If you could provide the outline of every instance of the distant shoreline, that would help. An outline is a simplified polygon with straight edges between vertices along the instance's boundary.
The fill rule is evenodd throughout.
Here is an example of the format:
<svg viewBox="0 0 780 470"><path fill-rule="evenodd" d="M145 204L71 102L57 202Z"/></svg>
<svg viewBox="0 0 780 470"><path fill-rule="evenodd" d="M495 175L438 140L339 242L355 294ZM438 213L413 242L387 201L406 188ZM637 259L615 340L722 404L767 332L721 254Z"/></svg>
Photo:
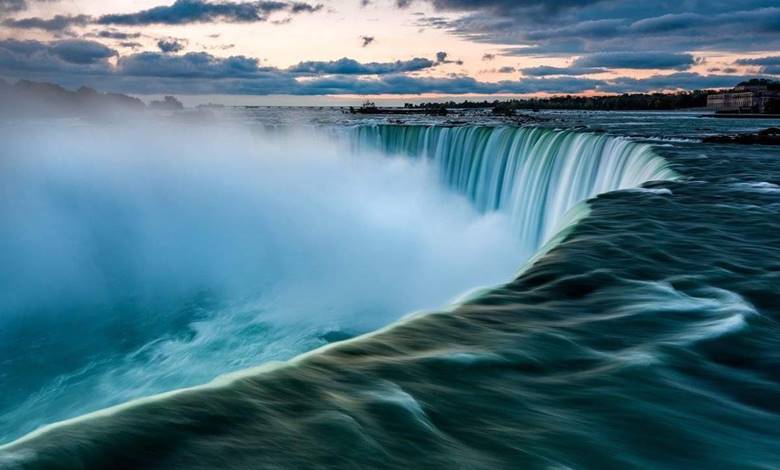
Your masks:
<svg viewBox="0 0 780 470"><path fill-rule="evenodd" d="M730 119L780 119L780 114L773 114L739 113L712 113L699 116L702 117L709 118Z"/></svg>

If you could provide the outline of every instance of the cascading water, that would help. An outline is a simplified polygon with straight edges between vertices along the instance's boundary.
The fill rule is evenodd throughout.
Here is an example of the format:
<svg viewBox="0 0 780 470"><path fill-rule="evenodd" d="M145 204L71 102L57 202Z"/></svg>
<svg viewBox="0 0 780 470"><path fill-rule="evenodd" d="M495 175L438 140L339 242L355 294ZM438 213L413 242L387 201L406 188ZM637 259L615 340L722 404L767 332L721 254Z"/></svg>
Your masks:
<svg viewBox="0 0 780 470"><path fill-rule="evenodd" d="M509 214L516 226L522 245L529 250L536 250L557 232L567 212L579 202L604 192L638 186L650 180L672 179L675 175L664 160L654 153L651 146L633 142L628 139L601 134L554 130L545 128L408 126L390 125L370 125L355 128L354 144L357 151L374 148L389 154L398 154L430 160L439 171L443 183L448 187L466 195L481 212L499 211Z"/></svg>
<svg viewBox="0 0 780 470"><path fill-rule="evenodd" d="M43 391L12 408L0 400L0 419L23 421L24 429L136 398L204 382L215 376L274 359L287 359L326 343L324 331L353 335L373 330L434 299L439 306L466 289L503 282L560 229L572 207L596 194L673 176L665 161L653 153L651 147L608 135L533 128L456 127L371 125L349 129L347 137L358 160L344 158L342 142L321 141L316 150L300 144L292 136L256 141L240 129L227 128L206 137L190 138L189 129L172 126L155 140L136 147L133 130L104 130L113 142L121 140L129 155L111 153L93 136L71 153L99 175L55 171L61 148L67 148L73 134L95 132L89 128L69 130L60 147L22 148L33 156L17 163L30 181L20 186L42 188L31 197L16 197L16 207L26 203L25 220L50 221L52 212L63 226L81 228L116 220L141 232L137 235L92 229L88 243L72 242L75 247L104 246L100 256L78 249L57 251L93 261L99 273L77 272L77 285L99 286L105 278L129 293L113 289L108 302L129 302L155 320L161 308L134 300L139 288L124 278L154 289L154 298L168 299L168 280L173 279L183 298L205 286L213 293L213 305L194 303L204 313L183 319L184 329L156 332L153 319L126 356L107 347L114 342L97 334L79 369L58 371L52 385L48 374L39 377ZM49 258L31 257L14 263L50 272ZM124 264L123 253L138 254L130 258L173 260L169 263ZM38 300L36 285L19 284L30 292L30 305ZM29 238L18 223L18 243L26 248ZM384 160L381 155L405 155L418 161ZM57 176L56 185L38 175L43 169ZM111 201L109 208L92 209L92 200ZM125 330L106 315L106 330ZM51 186L69 197L49 200ZM57 408L39 414L41 403ZM10 425L4 431L12 436L20 431ZM57 347L66 352L71 345L66 341ZM192 273L192 279L174 275L181 272ZM297 189L295 198L277 197L292 192ZM167 246L164 256L158 254L160 244ZM39 246L21 253L41 253ZM283 155L273 145L282 141ZM81 289L71 295L79 302Z"/></svg>
<svg viewBox="0 0 780 470"><path fill-rule="evenodd" d="M270 253L278 260L287 245L310 247L289 270L294 280L315 270L324 273L312 282L287 289L292 299L410 297L410 291L429 292L432 279L457 273L459 257L476 245L507 247L515 241L514 223L533 245L548 237L556 224L571 224L567 207L588 208L589 215L571 231L561 231L545 243L545 249L569 232L567 239L512 281L442 312L412 317L376 332L333 344L290 361L242 371L204 386L153 396L47 427L0 448L0 468L61 470L116 468L172 469L319 468L425 469L600 468L734 468L760 470L777 467L780 389L780 293L777 288L780 261L780 175L776 151L760 146L713 145L699 142L672 142L655 151L670 158L682 178L574 204L596 193L676 176L647 146L604 135L533 129L373 126L345 130L360 156L350 159L343 145L328 152L323 142L291 161L299 143L313 141L313 133L287 140L259 167L233 160L258 144L231 134L219 141L210 129L185 133L171 143L184 150L168 176L152 187L168 190L186 168L184 156L204 154L191 187L208 196L194 199L192 230L205 223L224 233L225 210L244 202L237 219L256 221L257 187L283 200L269 227L283 236ZM755 128L756 120L712 120L698 129L684 113L607 113L570 117L626 134L650 120L657 135L700 136L715 129ZM213 251L217 260L232 252L226 275L247 258L263 228L253 224L239 232L242 237L207 239L184 254ZM12 361L29 344L35 372L68 355L66 350L41 347L43 336L4 343ZM31 227L44 234L52 218L36 204L20 205L18 196L8 204L8 213L20 215L8 228ZM262 339L219 314L206 342L215 345L229 338L259 346ZM36 176L46 183L64 170L20 155L18 171L3 161L4 174ZM464 218L507 222L472 233L451 211L477 212L457 190L487 214ZM321 324L323 309L312 308L281 337ZM200 358L231 359L226 349L205 348L190 368L204 369ZM464 265L467 272L484 272L490 259L476 252ZM427 278L415 258L443 248ZM13 131L3 144L17 140L55 147L46 139ZM181 154L169 151L140 153L159 164ZM78 344L93 337L86 321L77 321ZM389 159L361 152L369 147L405 157ZM4 369L0 386L12 391L18 388ZM511 270L525 258L503 252ZM67 330L46 323L54 338L67 336ZM189 240L188 231L172 230L173 240ZM59 243L43 254L48 259L63 249ZM35 414L53 421L52 406ZM76 142L92 143L95 136L77 134ZM140 207L157 212L160 198ZM157 353L139 371L161 363ZM29 224L30 215L41 214L44 224ZM169 243L159 251L165 257L177 244ZM267 171L291 163L293 171ZM15 186L26 191L31 186L23 179ZM123 148L150 140L133 138ZM440 178L455 191L441 191ZM402 183L419 169L422 177ZM379 239L376 250L362 244ZM14 180L0 187L8 195ZM78 389L76 404L87 397ZM59 204L64 192L52 191ZM199 209L212 207L206 219Z"/></svg>

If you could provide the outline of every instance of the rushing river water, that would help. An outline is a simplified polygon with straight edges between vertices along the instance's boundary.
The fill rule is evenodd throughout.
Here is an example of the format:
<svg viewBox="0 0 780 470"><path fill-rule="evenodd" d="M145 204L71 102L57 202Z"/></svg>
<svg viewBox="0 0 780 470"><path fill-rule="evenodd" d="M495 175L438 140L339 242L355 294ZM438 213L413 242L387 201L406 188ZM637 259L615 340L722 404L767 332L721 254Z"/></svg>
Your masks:
<svg viewBox="0 0 780 470"><path fill-rule="evenodd" d="M158 134L142 126L128 132L73 124L45 132L51 145L35 145L18 126L3 129L16 145L3 162L6 195L0 208L4 232L12 235L0 249L4 262L2 309L0 431L10 443L0 449L0 468L40 468L776 468L780 458L780 152L772 147L701 144L701 136L733 129L754 130L772 122L715 120L683 114L601 113L549 113L546 123L521 129L494 123L452 126L436 121L401 124L343 118L325 110L259 110L230 114L224 121L261 122L262 130L214 126L201 139L175 125ZM438 307L443 310L400 319L408 311ZM478 287L455 304L447 301Z"/></svg>

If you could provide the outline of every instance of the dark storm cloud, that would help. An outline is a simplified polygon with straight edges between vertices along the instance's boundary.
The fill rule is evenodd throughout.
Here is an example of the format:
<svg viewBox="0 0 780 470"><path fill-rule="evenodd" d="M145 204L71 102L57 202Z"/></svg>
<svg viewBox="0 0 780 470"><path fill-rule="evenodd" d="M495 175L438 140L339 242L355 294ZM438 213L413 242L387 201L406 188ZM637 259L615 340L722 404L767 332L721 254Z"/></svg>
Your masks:
<svg viewBox="0 0 780 470"><path fill-rule="evenodd" d="M699 50L734 51L760 51L780 48L780 0L690 0L674 2L666 0L646 0L642 2L596 1L456 0L427 0L439 11L460 12L460 16L454 18L430 17L419 20L419 26L445 29L455 34L476 41L519 46L509 48L505 53L512 55L569 55L583 53L616 52L653 50L671 52L687 52Z"/></svg>
<svg viewBox="0 0 780 470"><path fill-rule="evenodd" d="M431 2L435 8L443 10L471 10L484 9L502 12L509 12L517 10L533 9L537 9L551 12L555 12L563 9L580 7L601 2L602 0L432 0Z"/></svg>
<svg viewBox="0 0 780 470"><path fill-rule="evenodd" d="M83 15L56 15L50 18L30 17L17 19L9 18L2 21L3 26L18 29L38 29L51 32L65 31L72 27L82 27L92 24L137 26L155 24L165 24L174 25L210 22L265 22L271 14L277 12L296 14L316 12L322 8L321 4L315 5L303 2L269 1L260 1L240 3L236 2L208 2L204 0L176 0L172 5L156 7L128 14L109 14L98 17ZM7 13L25 10L27 3L13 0L0 0L0 16L3 16L3 7ZM40 2L53 0L34 0Z"/></svg>
<svg viewBox="0 0 780 470"><path fill-rule="evenodd" d="M643 69L670 69L683 70L691 67L696 62L692 54L682 53L650 52L603 52L583 56L575 60L573 64L575 67L606 68Z"/></svg>
<svg viewBox="0 0 780 470"><path fill-rule="evenodd" d="M110 30L102 30L87 34L90 37L121 40L135 39L140 37L141 33L136 32L132 33L109 29Z"/></svg>
<svg viewBox="0 0 780 470"><path fill-rule="evenodd" d="M708 21L707 16L696 13L683 13L679 14L669 14L637 20L629 26L630 30L637 33L655 33L670 32L686 30Z"/></svg>
<svg viewBox="0 0 780 470"><path fill-rule="evenodd" d="M92 22L92 18L87 15L57 15L51 18L45 19L34 17L19 19L5 19L2 24L8 27L20 29L38 29L52 32L57 31L62 31L74 26L85 26Z"/></svg>
<svg viewBox="0 0 780 470"><path fill-rule="evenodd" d="M763 66L780 65L780 56L768 56L764 57L745 59L740 59L735 62L738 65L746 65Z"/></svg>
<svg viewBox="0 0 780 470"><path fill-rule="evenodd" d="M54 80L63 75L74 75L81 76L95 73L104 75L108 73L110 68L107 59L116 55L116 51L97 42L77 39L71 39L46 43L33 40L21 40L8 39L0 41L0 69L5 76L29 77L42 76Z"/></svg>
<svg viewBox="0 0 780 470"><path fill-rule="evenodd" d="M449 54L448 53L443 51L440 51L436 53L436 63L441 64L452 64L463 65L463 61L461 60L449 60L448 58Z"/></svg>
<svg viewBox="0 0 780 470"><path fill-rule="evenodd" d="M556 28L550 28L539 30L530 31L524 36L531 41L540 41L570 37L589 39L601 39L615 36L620 33L620 27L623 21L615 19L602 19L600 20L589 20Z"/></svg>
<svg viewBox="0 0 780 470"><path fill-rule="evenodd" d="M735 65L757 66L761 66L758 69L760 73L770 75L780 75L780 56L768 56L764 57L736 60Z"/></svg>
<svg viewBox="0 0 780 470"><path fill-rule="evenodd" d="M257 59L244 56L232 56L225 58L220 58L204 52L192 52L182 55L173 55L155 52L143 52L121 57L117 63L117 73L121 75L150 77L197 78L210 78L214 79L233 78L252 78L275 69L261 67Z"/></svg>
<svg viewBox="0 0 780 470"><path fill-rule="evenodd" d="M114 66L107 59L117 54L114 50L94 41L68 40L50 42L2 40L0 44L0 69L5 78L24 78L51 81L67 86L80 86L86 83L106 90L130 93L210 93L259 95L280 94L307 95L340 94L415 94L430 93L453 94L498 94L608 92L637 92L664 89L685 89L715 87L729 87L747 78L735 75L705 75L683 72L666 75L656 75L642 79L626 77L599 79L576 76L526 76L521 79L495 82L481 82L469 76L453 76L442 78L412 76L408 72L435 66L435 62L426 58L383 63L360 63L351 59L329 62L304 62L289 69L262 66L257 59L244 56L217 57L205 52L192 52L180 55L148 51L119 56Z"/></svg>
<svg viewBox="0 0 780 470"><path fill-rule="evenodd" d="M330 74L353 75L377 75L396 73L417 71L427 69L436 65L432 60L421 58L414 58L410 60L381 63L374 62L370 63L361 63L355 60L347 58L343 58L338 60L325 62L319 61L313 61L303 62L291 67L286 71L297 74Z"/></svg>
<svg viewBox="0 0 780 470"><path fill-rule="evenodd" d="M29 2L26 0L0 0L0 16L4 16L10 14L16 13L27 10L29 6ZM54 3L60 0L31 0L32 2L37 3Z"/></svg>
<svg viewBox="0 0 780 470"><path fill-rule="evenodd" d="M553 76L560 75L577 76L601 73L608 72L608 69L600 67L564 67L542 66L526 68L520 69L525 76Z"/></svg>
<svg viewBox="0 0 780 470"><path fill-rule="evenodd" d="M0 0L0 16L11 13L15 13L21 11L27 10L27 4L25 0Z"/></svg>
<svg viewBox="0 0 780 470"><path fill-rule="evenodd" d="M296 2L291 5L290 12L293 13L311 13L316 12L322 9L324 5L320 4L312 5L307 3L301 2Z"/></svg>
<svg viewBox="0 0 780 470"><path fill-rule="evenodd" d="M137 42L131 41L122 41L117 44L122 47L134 49L138 49L142 47L143 47L143 45Z"/></svg>
<svg viewBox="0 0 780 470"><path fill-rule="evenodd" d="M157 45L161 52L166 53L172 53L179 52L185 48L185 45L183 41L173 38L165 39L158 40Z"/></svg>
<svg viewBox="0 0 780 470"><path fill-rule="evenodd" d="M56 42L49 48L50 52L56 56L67 62L75 64L93 64L116 55L116 51L107 47L100 43L93 41L78 39L69 39Z"/></svg>
<svg viewBox="0 0 780 470"><path fill-rule="evenodd" d="M319 10L323 6L297 2L292 3L280 1L258 1L241 3L237 2L207 2L203 0L176 0L172 5L156 7L127 14L110 14L99 17L96 22L103 24L136 25L161 24L167 24L171 25L208 22L253 22L266 21L269 15L276 12L297 13L313 12Z"/></svg>
<svg viewBox="0 0 780 470"><path fill-rule="evenodd" d="M780 65L769 65L761 67L760 72L763 74L771 75L780 76Z"/></svg>

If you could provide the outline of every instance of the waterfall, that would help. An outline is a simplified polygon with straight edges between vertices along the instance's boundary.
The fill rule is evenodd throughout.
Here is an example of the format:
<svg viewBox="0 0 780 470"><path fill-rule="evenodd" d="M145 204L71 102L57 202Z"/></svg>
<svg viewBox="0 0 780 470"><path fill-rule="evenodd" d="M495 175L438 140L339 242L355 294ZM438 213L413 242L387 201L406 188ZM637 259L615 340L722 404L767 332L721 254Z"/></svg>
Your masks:
<svg viewBox="0 0 780 470"><path fill-rule="evenodd" d="M650 145L637 143L625 138L603 134L556 130L536 127L493 127L481 126L459 127L387 125L356 126L352 142L356 150L377 149L387 154L423 158L432 163L446 186L467 196L480 212L501 211L509 215L516 226L521 242L530 249L538 249L555 234L568 211L578 203L603 192L639 186L648 181L674 178L675 174L664 159L656 155Z"/></svg>

